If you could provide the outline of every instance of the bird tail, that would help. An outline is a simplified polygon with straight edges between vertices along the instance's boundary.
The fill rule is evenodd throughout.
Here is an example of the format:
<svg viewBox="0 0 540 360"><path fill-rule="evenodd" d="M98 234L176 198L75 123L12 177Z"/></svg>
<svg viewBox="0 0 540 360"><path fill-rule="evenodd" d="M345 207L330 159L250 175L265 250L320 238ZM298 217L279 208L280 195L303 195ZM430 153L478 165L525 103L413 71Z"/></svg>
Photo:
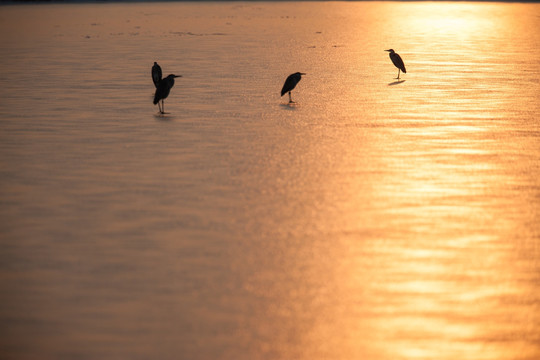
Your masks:
<svg viewBox="0 0 540 360"><path fill-rule="evenodd" d="M156 96L155 95L153 102L154 105L158 104L159 100L160 99Z"/></svg>

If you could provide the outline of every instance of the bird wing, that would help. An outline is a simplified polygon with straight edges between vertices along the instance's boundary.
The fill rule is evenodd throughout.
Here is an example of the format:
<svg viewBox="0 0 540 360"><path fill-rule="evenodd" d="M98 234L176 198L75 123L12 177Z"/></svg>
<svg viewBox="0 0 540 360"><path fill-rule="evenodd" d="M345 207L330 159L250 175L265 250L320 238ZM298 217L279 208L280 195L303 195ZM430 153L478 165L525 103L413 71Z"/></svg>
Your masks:
<svg viewBox="0 0 540 360"><path fill-rule="evenodd" d="M391 53L390 56L392 61L395 66L405 73L406 73L406 71L404 63L399 54L395 53Z"/></svg>
<svg viewBox="0 0 540 360"><path fill-rule="evenodd" d="M170 92L171 87L172 87L167 80L168 79L164 79L158 83L153 101L154 105L158 103L161 100L167 98Z"/></svg>
<svg viewBox="0 0 540 360"><path fill-rule="evenodd" d="M159 83L162 79L162 71L159 65L154 65L152 68L152 78L156 88L158 87Z"/></svg>
<svg viewBox="0 0 540 360"><path fill-rule="evenodd" d="M286 93L293 90L299 81L301 79L295 74L291 74L293 75L288 76L285 82L281 91L281 96L282 96Z"/></svg>

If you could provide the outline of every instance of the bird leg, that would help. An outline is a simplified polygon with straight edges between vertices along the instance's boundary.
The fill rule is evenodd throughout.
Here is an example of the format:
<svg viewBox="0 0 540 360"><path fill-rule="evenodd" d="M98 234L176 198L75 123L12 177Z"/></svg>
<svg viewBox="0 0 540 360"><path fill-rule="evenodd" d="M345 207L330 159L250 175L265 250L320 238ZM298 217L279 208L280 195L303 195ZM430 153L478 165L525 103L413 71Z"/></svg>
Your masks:
<svg viewBox="0 0 540 360"><path fill-rule="evenodd" d="M162 113L161 106L160 102L158 100L158 104L157 102L158 106L159 112Z"/></svg>
<svg viewBox="0 0 540 360"><path fill-rule="evenodd" d="M289 103L294 103L294 101L292 101L291 93L289 90L288 95L289 93Z"/></svg>
<svg viewBox="0 0 540 360"><path fill-rule="evenodd" d="M165 114L164 107L164 100L161 100L162 104L161 111L162 114Z"/></svg>
<svg viewBox="0 0 540 360"><path fill-rule="evenodd" d="M398 75L396 79L398 79L399 81L400 70L398 67Z"/></svg>

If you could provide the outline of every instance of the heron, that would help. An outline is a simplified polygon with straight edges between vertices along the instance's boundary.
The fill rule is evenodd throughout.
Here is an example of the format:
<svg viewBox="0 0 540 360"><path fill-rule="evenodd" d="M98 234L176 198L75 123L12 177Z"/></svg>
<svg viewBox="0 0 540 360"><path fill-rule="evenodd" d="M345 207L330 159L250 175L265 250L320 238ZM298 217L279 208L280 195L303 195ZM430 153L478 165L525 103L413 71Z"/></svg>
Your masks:
<svg viewBox="0 0 540 360"><path fill-rule="evenodd" d="M291 96L291 92L295 87L301 79L302 74L303 75L307 75L305 73L297 72L288 76L285 82L281 91L281 96L288 92L289 96L289 103L294 103L292 100Z"/></svg>
<svg viewBox="0 0 540 360"><path fill-rule="evenodd" d="M162 72L161 67L156 63L158 62L154 62L154 64L152 68L152 78L156 88L157 88L159 83L162 79Z"/></svg>
<svg viewBox="0 0 540 360"><path fill-rule="evenodd" d="M400 71L402 71L405 73L406 73L406 69L404 63L399 54L398 54L392 49L387 49L389 50L384 50L389 52L389 56L393 63L398 69L398 75L396 79L399 79Z"/></svg>
<svg viewBox="0 0 540 360"><path fill-rule="evenodd" d="M183 76L171 74L159 81L157 86L153 102L155 106L157 103L161 114L165 114L164 109L164 99L168 97L171 89L174 85L174 79ZM161 107L159 104L161 100Z"/></svg>

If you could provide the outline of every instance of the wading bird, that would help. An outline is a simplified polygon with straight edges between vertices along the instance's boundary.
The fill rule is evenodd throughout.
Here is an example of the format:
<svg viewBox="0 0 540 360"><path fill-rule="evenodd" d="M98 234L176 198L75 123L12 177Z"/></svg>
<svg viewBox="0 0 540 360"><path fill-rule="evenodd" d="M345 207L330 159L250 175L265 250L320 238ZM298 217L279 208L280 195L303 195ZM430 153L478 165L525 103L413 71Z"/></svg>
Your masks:
<svg viewBox="0 0 540 360"><path fill-rule="evenodd" d="M396 52L392 49L388 49L390 50L384 50L389 52L389 56L394 65L398 68L398 75L396 79L399 79L400 71L404 71L402 72L406 73L406 71L404 63L399 54L395 53Z"/></svg>
<svg viewBox="0 0 540 360"><path fill-rule="evenodd" d="M157 88L159 83L162 79L162 72L161 67L156 63L158 62L154 62L154 64L152 68L152 79L154 83L156 88Z"/></svg>
<svg viewBox="0 0 540 360"><path fill-rule="evenodd" d="M168 97L171 89L174 85L174 78L183 77L180 75L170 74L165 78L160 81L157 86L153 102L155 106L157 103L161 114L165 114L164 109L164 99ZM161 107L159 104L161 100Z"/></svg>
<svg viewBox="0 0 540 360"><path fill-rule="evenodd" d="M289 94L289 103L294 103L292 100L291 96L291 92L295 87L301 79L301 75L306 75L305 73L297 72L288 76L281 91L281 96L288 92Z"/></svg>

